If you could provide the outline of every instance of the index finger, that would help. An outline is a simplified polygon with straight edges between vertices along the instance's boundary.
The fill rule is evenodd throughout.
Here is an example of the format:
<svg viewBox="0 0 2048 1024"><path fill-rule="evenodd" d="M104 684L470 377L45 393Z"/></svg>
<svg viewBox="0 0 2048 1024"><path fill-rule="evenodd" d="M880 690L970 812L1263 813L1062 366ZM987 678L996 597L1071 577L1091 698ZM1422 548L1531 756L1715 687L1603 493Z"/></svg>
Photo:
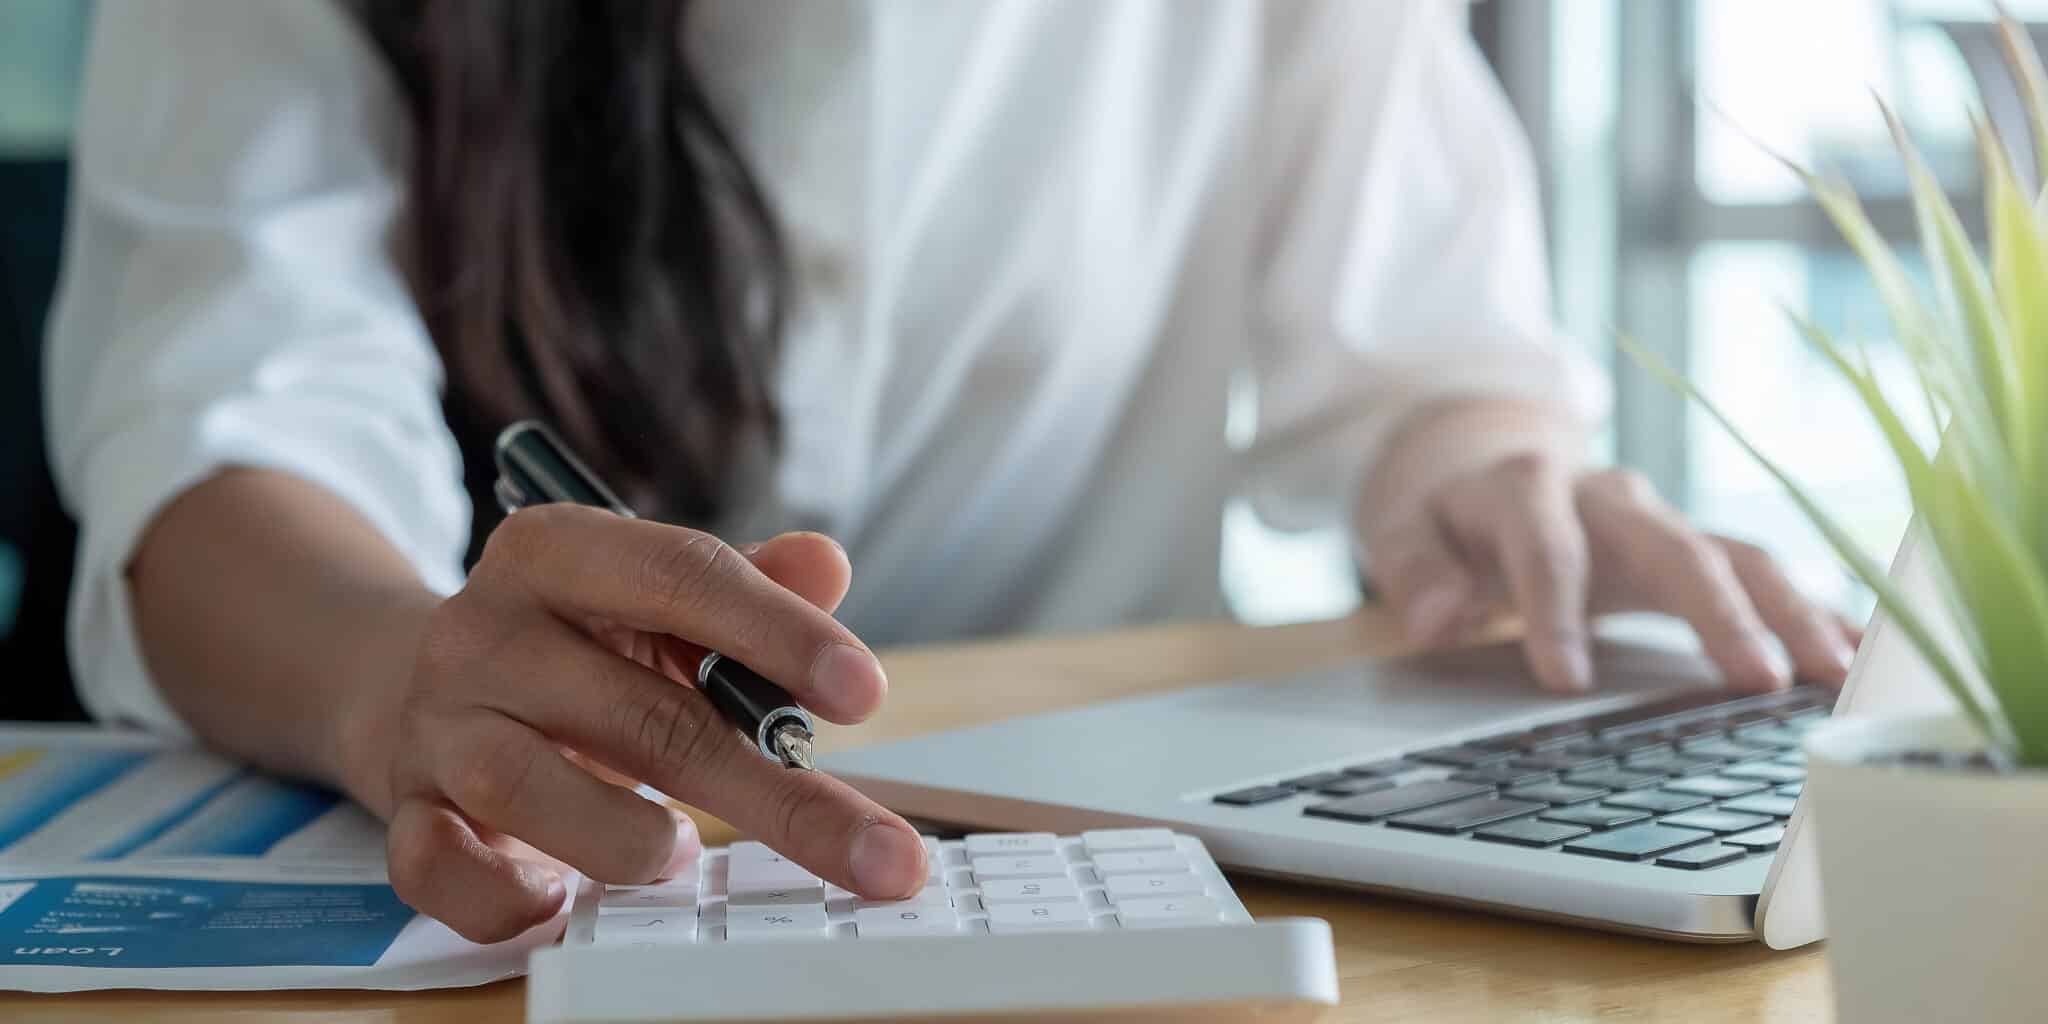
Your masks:
<svg viewBox="0 0 2048 1024"><path fill-rule="evenodd" d="M1546 689L1582 692L1593 685L1586 633L1587 544L1565 475L1535 460L1514 460L1499 470L1515 500L1504 500L1492 487L1454 496L1445 511L1461 541L1493 554L1524 627L1523 646L1532 670Z"/></svg>
<svg viewBox="0 0 2048 1024"><path fill-rule="evenodd" d="M486 549L484 563L511 575L556 612L604 618L641 631L667 634L735 658L790 691L803 704L834 722L853 723L875 712L887 690L886 676L876 658L861 641L829 614L765 575L734 549L707 533L652 522L622 518L604 510L568 505L546 505L514 513L499 526Z"/></svg>

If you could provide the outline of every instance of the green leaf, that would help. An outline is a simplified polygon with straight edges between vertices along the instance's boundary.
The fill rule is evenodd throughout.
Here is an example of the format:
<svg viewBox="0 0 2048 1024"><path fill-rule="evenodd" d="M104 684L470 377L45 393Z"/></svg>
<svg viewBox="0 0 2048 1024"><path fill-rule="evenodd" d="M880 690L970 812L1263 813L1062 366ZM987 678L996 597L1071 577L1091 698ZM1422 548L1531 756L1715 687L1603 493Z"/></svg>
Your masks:
<svg viewBox="0 0 2048 1024"><path fill-rule="evenodd" d="M1991 239L1993 288L2010 334L2014 372L2021 385L2020 405L2025 423L2011 439L2022 507L2031 511L2030 537L2037 557L2048 557L2048 241L2044 241L2041 220L2023 194L2007 151L1981 118L1972 118L1986 180L1986 219Z"/></svg>
<svg viewBox="0 0 2048 1024"><path fill-rule="evenodd" d="M2011 354L2011 344L1987 276L1955 211L1894 112L1880 98L1879 105L1907 167L1923 248L1943 299L1970 344L1967 352L1954 353L1968 360L1974 387L1964 382L1946 396L1953 411L1967 425L1966 412L1972 412L1996 428L1996 437L1983 436L1982 426L1967 427L1961 439L1966 460L1981 482L2006 491L2003 468L2010 465L2011 443L2031 422ZM2019 495L2007 493L1998 496L2016 506L2021 500Z"/></svg>
<svg viewBox="0 0 2048 1024"><path fill-rule="evenodd" d="M2007 64L2014 74L2029 115L2032 141L2035 149L2037 175L2048 180L2048 73L2044 73L2041 59L2026 28L2000 4L1998 12L1999 36Z"/></svg>
<svg viewBox="0 0 2048 1024"><path fill-rule="evenodd" d="M1856 543L1776 462L1765 455L1706 395L1653 354L1625 334L1617 337L1618 345L1640 365L1677 392L1691 398L1734 439L1743 450L1772 476L1784 489L1855 576L1876 593L1881 606L1919 652L1967 716L1985 736L1996 742L2010 742L2005 731L1998 726L1950 655L1936 639L1919 611L1891 581L1885 568L1872 560Z"/></svg>
<svg viewBox="0 0 2048 1024"><path fill-rule="evenodd" d="M2048 586L2037 564L1997 510L1961 476L1954 459L1937 459L1932 501L1919 509L1935 540L1950 582L1970 614L1962 622L1976 635L1985 679L1995 694L2023 762L2034 764L2048 758L2048 696L2039 678L2048 660Z"/></svg>

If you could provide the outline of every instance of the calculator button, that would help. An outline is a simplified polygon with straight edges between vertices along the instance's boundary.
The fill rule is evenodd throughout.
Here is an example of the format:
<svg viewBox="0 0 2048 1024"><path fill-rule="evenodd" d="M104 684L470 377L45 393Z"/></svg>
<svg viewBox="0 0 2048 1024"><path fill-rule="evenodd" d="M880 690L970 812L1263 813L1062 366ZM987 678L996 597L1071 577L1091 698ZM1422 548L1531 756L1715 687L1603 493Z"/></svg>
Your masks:
<svg viewBox="0 0 2048 1024"><path fill-rule="evenodd" d="M822 900L822 882L809 871L758 843L740 843L733 846L728 861L728 894L783 891L814 888L818 890L818 899Z"/></svg>
<svg viewBox="0 0 2048 1024"><path fill-rule="evenodd" d="M1221 912L1217 904L1208 898L1196 896L1123 901L1117 905L1117 919L1126 928L1154 928L1215 923L1220 918Z"/></svg>
<svg viewBox="0 0 2048 1024"><path fill-rule="evenodd" d="M609 887L600 895L599 912L603 914L621 910L657 909L693 909L697 903L698 893L694 886L651 885L636 887Z"/></svg>
<svg viewBox="0 0 2048 1024"><path fill-rule="evenodd" d="M1002 933L1041 930L1061 931L1087 930L1092 927L1092 915L1077 902L1043 904L1012 904L990 905L988 913L988 925L991 932Z"/></svg>
<svg viewBox="0 0 2048 1024"><path fill-rule="evenodd" d="M1125 852L1156 849L1169 850L1175 847L1174 834L1168 830L1155 828L1094 830L1082 833L1083 846L1090 856L1111 852Z"/></svg>
<svg viewBox="0 0 2048 1024"><path fill-rule="evenodd" d="M948 889L942 885L928 885L908 899L883 901L871 900L858 900L855 907L862 909L919 905L932 906L948 906L952 902Z"/></svg>
<svg viewBox="0 0 2048 1024"><path fill-rule="evenodd" d="M826 938L828 934L829 920L824 908L818 905L770 907L730 907L727 914L726 931L727 942L810 940Z"/></svg>
<svg viewBox="0 0 2048 1024"><path fill-rule="evenodd" d="M1093 859L1093 866L1098 875L1106 880L1114 875L1143 873L1150 874L1189 871L1189 865L1186 859L1177 852L1165 851L1132 852L1106 853Z"/></svg>
<svg viewBox="0 0 2048 1024"><path fill-rule="evenodd" d="M854 913L856 933L860 938L869 938L916 935L948 935L958 932L959 919L951 907L916 906L861 908Z"/></svg>
<svg viewBox="0 0 2048 1024"><path fill-rule="evenodd" d="M1170 874L1133 874L1112 876L1105 883L1104 890L1111 901L1120 903L1126 899L1202 895L1206 890L1201 879L1192 873L1182 872Z"/></svg>
<svg viewBox="0 0 2048 1024"><path fill-rule="evenodd" d="M822 884L814 880L807 885L772 889L766 888L736 888L728 894L728 903L735 906L770 906L823 905L825 898Z"/></svg>
<svg viewBox="0 0 2048 1024"><path fill-rule="evenodd" d="M696 939L697 919L694 910L622 910L601 915L596 923L592 942L598 945L625 945L639 943L666 944L689 944Z"/></svg>
<svg viewBox="0 0 2048 1024"><path fill-rule="evenodd" d="M981 898L991 909L1000 904L1058 902L1069 902L1079 900L1079 889L1072 880L1065 878L1013 879L991 881L981 887Z"/></svg>
<svg viewBox="0 0 2048 1024"><path fill-rule="evenodd" d="M965 837L965 851L970 858L1003 854L1022 855L1056 854L1058 850L1058 838L1050 833L990 833L986 834L971 834Z"/></svg>
<svg viewBox="0 0 2048 1024"><path fill-rule="evenodd" d="M971 863L972 871L978 883L998 879L1067 877L1067 863L1057 855L975 857Z"/></svg>

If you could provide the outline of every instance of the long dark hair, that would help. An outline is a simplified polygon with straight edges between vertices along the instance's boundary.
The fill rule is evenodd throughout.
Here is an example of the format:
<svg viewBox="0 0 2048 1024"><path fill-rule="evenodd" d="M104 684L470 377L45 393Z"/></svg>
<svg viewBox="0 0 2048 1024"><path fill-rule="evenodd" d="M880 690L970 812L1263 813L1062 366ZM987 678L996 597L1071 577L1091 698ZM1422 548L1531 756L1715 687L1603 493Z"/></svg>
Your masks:
<svg viewBox="0 0 2048 1024"><path fill-rule="evenodd" d="M720 511L742 451L777 434L770 376L788 285L782 244L767 203L686 61L683 38L689 0L359 0L363 21L395 71L415 124L407 234L400 240L417 301L448 370L449 414L475 481L491 435L512 419L536 414L549 420L632 501L676 520L704 521Z"/></svg>

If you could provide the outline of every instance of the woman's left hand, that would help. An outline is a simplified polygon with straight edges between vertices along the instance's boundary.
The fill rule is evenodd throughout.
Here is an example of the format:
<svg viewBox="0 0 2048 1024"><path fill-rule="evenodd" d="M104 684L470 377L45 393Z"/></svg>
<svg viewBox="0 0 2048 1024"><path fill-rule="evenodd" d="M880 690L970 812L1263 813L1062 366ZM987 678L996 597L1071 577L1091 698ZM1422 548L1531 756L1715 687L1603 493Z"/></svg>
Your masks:
<svg viewBox="0 0 2048 1024"><path fill-rule="evenodd" d="M1457 413L1434 423L1436 437L1410 438L1409 451L1395 450L1368 490L1362 525L1373 581L1400 613L1410 640L1422 646L1442 645L1509 605L1524 624L1523 644L1530 668L1545 688L1572 693L1593 687L1587 619L1602 612L1648 610L1669 613L1688 621L1732 687L1753 691L1777 689L1797 678L1838 685L1845 676L1860 632L1802 595L1768 554L1749 543L1696 530L1639 475L1626 469L1585 469L1569 454L1572 444L1526 446L1443 472L1455 459L1430 459L1426 453L1452 445L1469 453L1486 445L1457 445L1460 430L1496 437L1519 411L1509 408Z"/></svg>

